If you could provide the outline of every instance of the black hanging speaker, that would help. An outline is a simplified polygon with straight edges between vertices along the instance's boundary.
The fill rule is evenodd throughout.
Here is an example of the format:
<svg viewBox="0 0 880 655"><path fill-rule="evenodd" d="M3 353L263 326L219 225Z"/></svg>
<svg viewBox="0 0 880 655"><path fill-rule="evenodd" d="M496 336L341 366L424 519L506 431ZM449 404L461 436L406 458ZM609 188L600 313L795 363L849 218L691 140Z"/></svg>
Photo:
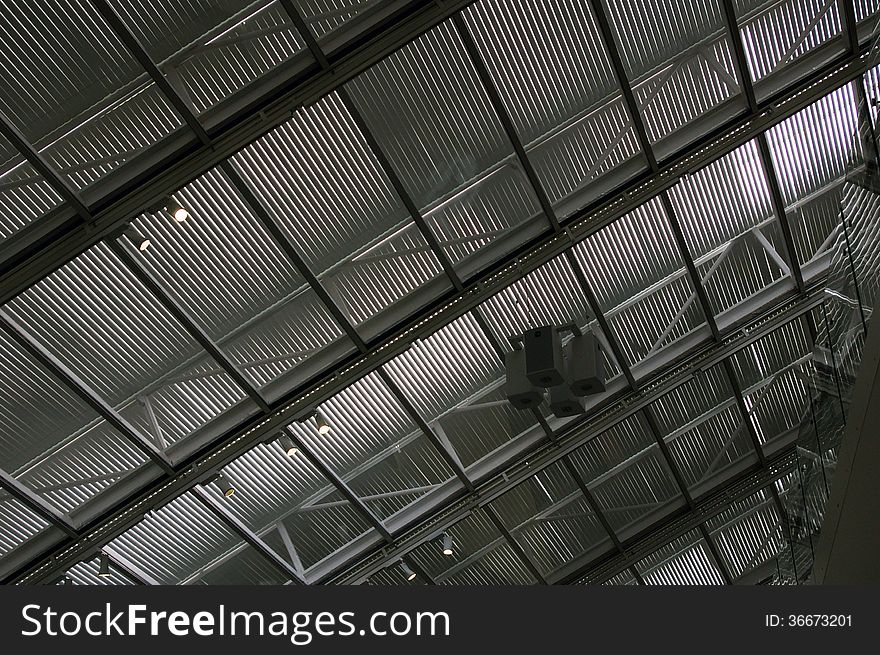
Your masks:
<svg viewBox="0 0 880 655"><path fill-rule="evenodd" d="M604 362L598 339L592 333L576 336L566 345L565 352L566 376L570 391L577 396L585 396L605 392Z"/></svg>
<svg viewBox="0 0 880 655"><path fill-rule="evenodd" d="M534 385L546 388L562 384L564 380L564 366L560 334L551 326L543 326L526 331L522 337L523 348L525 352L526 370L527 377Z"/></svg>
<svg viewBox="0 0 880 655"><path fill-rule="evenodd" d="M562 384L551 388L549 391L550 395L550 408L554 415L558 418L582 415L585 411L585 402L584 398L573 394L569 385Z"/></svg>
<svg viewBox="0 0 880 655"><path fill-rule="evenodd" d="M505 354L506 381L504 387L505 396L517 409L529 409L538 407L542 402L544 395L544 390L532 383L526 374L526 351L519 349Z"/></svg>

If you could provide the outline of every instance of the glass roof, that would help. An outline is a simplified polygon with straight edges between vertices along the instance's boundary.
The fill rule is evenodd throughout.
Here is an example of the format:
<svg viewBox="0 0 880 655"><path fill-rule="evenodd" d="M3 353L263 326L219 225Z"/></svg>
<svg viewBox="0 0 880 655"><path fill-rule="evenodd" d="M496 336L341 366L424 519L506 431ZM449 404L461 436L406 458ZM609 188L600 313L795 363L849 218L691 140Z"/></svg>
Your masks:
<svg viewBox="0 0 880 655"><path fill-rule="evenodd" d="M794 94L848 55L843 0L733 0L735 27L726 21L725 1L462 2L397 48L385 44L405 3L380 0L143 2L54 0L35 6L6 6L11 28L35 38L0 40L0 210L0 270L14 270L35 258L44 264L35 283L4 291L0 326L0 577L18 581L54 549L77 542L118 514L124 529L100 536L115 572L109 583L213 584L359 582L405 584L397 563L406 557L437 584L529 584L567 581L791 446L809 399L802 380L814 372L815 313L776 308L795 301L813 302L831 264L844 179L871 156L860 139L859 84L876 89L876 71L828 84L807 105L760 128L748 127L766 101ZM774 557L781 539L779 501L764 488L606 577L614 584L721 584L744 577ZM512 337L542 324L571 325L600 339L607 391L589 398L585 416L557 419L548 408L518 412L503 398L504 359ZM188 482L143 511L127 513L147 490L193 472ZM77 584L99 584L93 550L62 570ZM854 26L866 44L880 5L857 1ZM456 542L454 558L439 555L437 520ZM365 42L386 48L378 59L359 54ZM99 233L73 241L89 217ZM636 195L657 178L663 183L641 203ZM696 150L712 148L699 166L686 163ZM213 478L217 472L236 490L229 497ZM175 204L187 209L185 222L172 217Z"/></svg>

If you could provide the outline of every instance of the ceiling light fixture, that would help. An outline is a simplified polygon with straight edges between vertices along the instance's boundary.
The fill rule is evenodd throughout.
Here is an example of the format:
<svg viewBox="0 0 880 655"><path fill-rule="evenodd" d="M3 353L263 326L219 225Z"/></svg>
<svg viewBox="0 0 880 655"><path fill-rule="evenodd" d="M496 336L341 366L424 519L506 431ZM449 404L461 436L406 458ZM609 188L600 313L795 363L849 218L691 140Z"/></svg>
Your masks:
<svg viewBox="0 0 880 655"><path fill-rule="evenodd" d="M133 226L129 225L125 230L125 234L133 244L137 247L139 251L146 251L151 245L151 240L140 233Z"/></svg>
<svg viewBox="0 0 880 655"><path fill-rule="evenodd" d="M316 410L315 415L315 419L317 427L319 434L324 435L328 434L330 432L331 428L330 424L326 417L320 410Z"/></svg>
<svg viewBox="0 0 880 655"><path fill-rule="evenodd" d="M293 458L298 454L299 450L298 448L290 436L286 434L282 434L279 438L278 441L287 456Z"/></svg>
<svg viewBox="0 0 880 655"><path fill-rule="evenodd" d="M99 569L98 576L102 578L107 578L111 577L109 565L109 556L105 553L101 552L99 560Z"/></svg>
<svg viewBox="0 0 880 655"><path fill-rule="evenodd" d="M405 576L407 581L413 581L416 577L417 574L413 570L405 561L401 560L400 562L400 566Z"/></svg>
<svg viewBox="0 0 880 655"><path fill-rule="evenodd" d="M225 497L231 497L236 491L234 487L231 483L222 473L218 473L216 478L214 479L214 483Z"/></svg>
<svg viewBox="0 0 880 655"><path fill-rule="evenodd" d="M185 222L189 217L189 212L179 203L170 196L164 200L164 209L169 212L176 222Z"/></svg>
<svg viewBox="0 0 880 655"><path fill-rule="evenodd" d="M449 534L444 532L441 536L442 547L442 551L443 555L448 557L454 554L453 548L454 544L452 536Z"/></svg>

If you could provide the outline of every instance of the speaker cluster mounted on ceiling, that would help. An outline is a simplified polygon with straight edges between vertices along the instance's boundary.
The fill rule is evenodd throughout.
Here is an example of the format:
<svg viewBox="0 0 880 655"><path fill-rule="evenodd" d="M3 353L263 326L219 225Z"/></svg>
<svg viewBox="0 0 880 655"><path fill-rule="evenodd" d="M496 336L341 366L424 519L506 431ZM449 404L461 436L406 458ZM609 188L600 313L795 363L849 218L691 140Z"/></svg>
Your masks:
<svg viewBox="0 0 880 655"><path fill-rule="evenodd" d="M545 326L530 329L518 337L511 337L514 350L505 355L506 378L505 397L519 410L530 410L539 407L548 395L550 410L559 418L579 415L585 412L585 397L605 391L604 365L598 339L592 334L583 334L576 325L571 324L559 327ZM563 345L562 333L570 332L575 336Z"/></svg>

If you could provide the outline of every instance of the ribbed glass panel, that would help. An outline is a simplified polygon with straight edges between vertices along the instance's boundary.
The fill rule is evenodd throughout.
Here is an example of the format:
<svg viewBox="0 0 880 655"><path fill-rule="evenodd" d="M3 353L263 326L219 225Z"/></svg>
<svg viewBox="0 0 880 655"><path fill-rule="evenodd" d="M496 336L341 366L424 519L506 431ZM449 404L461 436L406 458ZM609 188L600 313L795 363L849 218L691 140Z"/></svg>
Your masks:
<svg viewBox="0 0 880 655"><path fill-rule="evenodd" d="M347 87L367 125L387 155L402 183L418 208L431 219L429 224L458 268L467 276L482 260L490 260L549 227L545 217L536 214L538 208L523 176L505 162L513 163L513 151L460 40L451 23L447 21L350 82ZM489 178L487 174L503 166Z"/></svg>
<svg viewBox="0 0 880 655"><path fill-rule="evenodd" d="M575 481L561 464L557 463L541 471L491 503L503 523L542 573L548 573L569 561L609 540L608 535L586 501Z"/></svg>
<svg viewBox="0 0 880 655"><path fill-rule="evenodd" d="M738 353L731 359L740 385L744 392L745 400L760 441L764 443L799 425L803 413L809 410L805 374L810 372L808 366L823 366L832 371L830 356L827 362L815 361L811 356L813 348L803 319L789 323Z"/></svg>
<svg viewBox="0 0 880 655"><path fill-rule="evenodd" d="M229 181L219 170L214 170L179 191L175 197L191 214L185 223L176 223L164 212L143 215L135 224L137 231L152 240L152 246L139 253L134 243L128 242L132 255L144 264L161 284L193 317L255 384L261 386L303 365L311 369L332 363L333 353L320 353L324 346L342 340L342 328L334 322L314 291L310 288ZM353 343L340 344L342 352L353 349Z"/></svg>
<svg viewBox="0 0 880 655"><path fill-rule="evenodd" d="M651 585L722 585L724 581L717 567L712 560L707 547L697 531L693 531L658 550L635 565L646 584Z"/></svg>
<svg viewBox="0 0 880 655"><path fill-rule="evenodd" d="M191 433L242 400L244 394L219 367L173 319L106 247L102 244L92 248L11 301L6 308L31 334L110 404L121 409L144 432L168 445ZM157 435L151 414L155 416L161 435Z"/></svg>
<svg viewBox="0 0 880 655"><path fill-rule="evenodd" d="M394 312L393 306L404 299L414 307L428 301L443 285L431 292L421 288L441 273L440 264L415 226L339 96L332 95L298 112L292 119L234 157L236 167L273 218L287 234L292 243L350 321L371 335L381 330L387 322L378 314Z"/></svg>
<svg viewBox="0 0 880 655"><path fill-rule="evenodd" d="M677 0L662 2L655 0L608 0L608 11L625 65L650 141L658 142L738 95L739 91L732 51L724 31L723 15L717 1ZM706 120L699 130L691 129L683 136L686 142L717 125L717 116L711 127ZM743 101L739 99L724 113L725 117L739 111Z"/></svg>
<svg viewBox="0 0 880 655"><path fill-rule="evenodd" d="M614 76L589 4L567 1L556 3L510 3L497 0L484 0L465 11L466 21L540 179L554 204L566 200L559 213L565 215L630 176L639 166L615 170L636 155L638 150L633 129L628 124Z"/></svg>
<svg viewBox="0 0 880 655"><path fill-rule="evenodd" d="M844 51L845 45L839 40L834 43L834 37L840 33L842 17L839 0L785 0L774 2L763 0L735 0L734 5L737 16L747 61L753 81L776 77L785 80L785 71L792 69L802 60L812 59L815 66Z"/></svg>
<svg viewBox="0 0 880 655"><path fill-rule="evenodd" d="M104 103L111 95L139 77L146 78L141 68L87 0L44 0L40 2L22 3L15 0L4 0L0 7L6 19L0 27L0 75L4 80L0 93L0 109L33 145L63 126L76 127L70 121Z"/></svg>
<svg viewBox="0 0 880 655"><path fill-rule="evenodd" d="M537 426L536 418L533 413L516 410L506 399L502 388L503 380L499 380L497 384L483 395L473 399L470 403L458 406L437 419L431 424L435 431L441 430L446 437L465 468L470 466L500 447Z"/></svg>
<svg viewBox="0 0 880 655"><path fill-rule="evenodd" d="M781 524L770 491L763 491L736 503L719 515L707 522L707 526L721 556L734 579L747 575L765 562L774 558L784 546Z"/></svg>
<svg viewBox="0 0 880 655"><path fill-rule="evenodd" d="M37 493L62 513L68 512L108 487L117 479L144 463L145 457L69 390L53 377L36 361L20 349L4 333L0 333L0 458L6 471Z"/></svg>
<svg viewBox="0 0 880 655"><path fill-rule="evenodd" d="M597 297L599 304L631 365L640 361L699 326L703 321L698 304L688 301L692 291L671 230L660 202L653 200L618 220L576 246L574 252Z"/></svg>
<svg viewBox="0 0 880 655"><path fill-rule="evenodd" d="M824 187L845 174L848 165L861 161L862 155L857 129L857 112L852 85L845 85L783 122L773 127L768 134L769 145L784 201L788 205Z"/></svg>
<svg viewBox="0 0 880 655"><path fill-rule="evenodd" d="M337 493L327 480L313 467L301 452L289 457L278 441L258 445L224 467L223 474L236 489L236 494L225 499L215 485L207 485L205 489L254 532L261 535L279 553L288 553L284 541L276 526L282 523L304 568L308 568L367 530L369 526L346 501L337 499Z"/></svg>
<svg viewBox="0 0 880 655"><path fill-rule="evenodd" d="M82 122L58 134L56 139L40 141L46 144L41 153L76 188L83 189L92 185L123 165L133 160L182 125L182 119L171 107L165 97L153 82L135 85L101 109L84 117Z"/></svg>
<svg viewBox="0 0 880 655"><path fill-rule="evenodd" d="M722 366L717 365L657 400L649 406L663 437L667 442L674 461L690 490L722 472L727 466L754 453L746 422L742 418Z"/></svg>
<svg viewBox="0 0 880 655"><path fill-rule="evenodd" d="M439 452L415 424L375 372L356 382L321 405L320 410L331 426L330 433L320 435L313 420L292 424L289 429L296 434L333 470L382 518L387 518L454 475Z"/></svg>
<svg viewBox="0 0 880 655"><path fill-rule="evenodd" d="M307 24L319 40L323 41L330 37L336 37L341 28L347 28L365 21L374 10L380 10L394 4L394 0L293 0L293 4L297 7Z"/></svg>
<svg viewBox="0 0 880 655"><path fill-rule="evenodd" d="M23 544L35 535L48 526L47 522L5 491L0 491L0 559Z"/></svg>
<svg viewBox="0 0 880 655"><path fill-rule="evenodd" d="M466 314L424 339L417 341L406 351L389 362L386 367L390 375L423 416L428 420L432 420L453 408L463 403L504 377L503 364L472 315ZM464 368L462 362L468 362Z"/></svg>
<svg viewBox="0 0 880 655"><path fill-rule="evenodd" d="M155 62L162 62L162 70L172 81L179 80L197 112L208 109L250 82L258 78L304 49L304 42L279 3L262 0L246 3L236 0L175 0L158 5L144 0L111 0L123 20L138 38Z"/></svg>
<svg viewBox="0 0 880 655"><path fill-rule="evenodd" d="M0 136L0 246L8 239L61 203L61 198L49 184L4 138Z"/></svg>
<svg viewBox="0 0 880 655"><path fill-rule="evenodd" d="M669 193L714 313L719 314L731 308L788 274L782 267L786 253L781 231L771 209L770 193L756 142L749 142L718 161L683 179Z"/></svg>
<svg viewBox="0 0 880 655"><path fill-rule="evenodd" d="M245 543L191 494L186 492L169 503L147 515L144 519L109 543L109 547L162 584L177 584L198 578L212 567L220 565L225 557L230 556Z"/></svg>
<svg viewBox="0 0 880 655"><path fill-rule="evenodd" d="M791 227L798 261L803 264L822 254L827 254L835 251L839 239L843 239L844 235L840 228L840 213L843 185L836 182L809 197L803 202L796 203L788 211L788 220Z"/></svg>
<svg viewBox="0 0 880 655"><path fill-rule="evenodd" d="M646 454L629 462L615 470L612 475L602 480L591 489L596 500L612 527L620 536L638 532L649 515L666 512L670 501L681 495L669 474L668 474L658 447L654 445L649 448Z"/></svg>

